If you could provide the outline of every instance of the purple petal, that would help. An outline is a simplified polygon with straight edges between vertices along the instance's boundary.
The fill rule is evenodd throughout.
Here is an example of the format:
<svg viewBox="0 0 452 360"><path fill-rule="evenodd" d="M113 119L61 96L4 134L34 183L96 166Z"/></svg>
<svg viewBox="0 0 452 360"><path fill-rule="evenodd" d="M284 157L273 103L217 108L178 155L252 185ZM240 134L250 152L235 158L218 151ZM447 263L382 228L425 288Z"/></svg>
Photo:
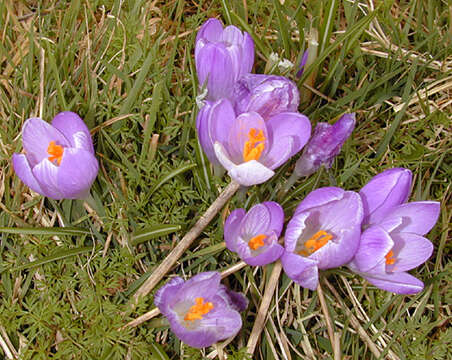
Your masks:
<svg viewBox="0 0 452 360"><path fill-rule="evenodd" d="M241 46L243 42L243 35L241 30L240 30L236 27L232 25L229 25L224 28L220 41L221 41L228 44Z"/></svg>
<svg viewBox="0 0 452 360"><path fill-rule="evenodd" d="M236 118L234 110L232 105L229 100L225 99L221 99L213 104L210 111L208 122L208 127L209 135L210 139L213 144L218 141L225 146L229 145L228 144L228 140L231 129L234 125Z"/></svg>
<svg viewBox="0 0 452 360"><path fill-rule="evenodd" d="M246 237L253 237L258 235L267 233L269 230L269 226L271 222L271 213L268 208L263 204L257 204L250 209L245 216L242 221L240 231L240 235Z"/></svg>
<svg viewBox="0 0 452 360"><path fill-rule="evenodd" d="M402 220L402 224L392 231L399 232L415 233L416 234L423 235L429 232L436 223L439 216L440 208L440 203L433 201L422 201L418 202L412 202L400 205L391 209L391 210L387 212L381 222L381 226L386 229L391 223L392 219L400 218Z"/></svg>
<svg viewBox="0 0 452 360"><path fill-rule="evenodd" d="M242 320L240 315L237 311L230 309L222 307L222 308L217 307L216 309L203 318L200 322L200 327L206 328L215 333L216 342L223 340L236 335L240 330L242 326ZM196 346L199 347L203 347L208 346L213 344L205 345L205 342L199 344L203 346Z"/></svg>
<svg viewBox="0 0 452 360"><path fill-rule="evenodd" d="M323 164L326 168L330 168L334 159L339 153L343 145L353 130L355 125L355 113L351 114L345 114L333 125L326 123L318 123L314 131L313 135L296 165L295 171L298 176L307 176L317 171Z"/></svg>
<svg viewBox="0 0 452 360"><path fill-rule="evenodd" d="M254 160L252 160L245 163L235 166L228 170L228 173L232 179L236 181L240 184L244 186L250 186L259 184L263 183L269 179L274 175L274 172L259 162Z"/></svg>
<svg viewBox="0 0 452 360"><path fill-rule="evenodd" d="M205 298L210 298L214 296L218 289L221 280L221 276L219 272L211 271L213 272L204 272L196 275L185 282L178 292L177 301L182 301L186 299L193 300L198 297L201 296Z"/></svg>
<svg viewBox="0 0 452 360"><path fill-rule="evenodd" d="M302 256L287 252L284 252L281 258L282 265L285 272L288 277L303 287L312 290L316 290L318 283L318 270L317 266L316 261L310 259Z"/></svg>
<svg viewBox="0 0 452 360"><path fill-rule="evenodd" d="M76 113L68 111L60 113L56 115L52 121L52 126L59 130L67 139L71 143L71 147L80 148L90 152L94 155L94 149L90 133L88 128L85 123Z"/></svg>
<svg viewBox="0 0 452 360"><path fill-rule="evenodd" d="M386 214L390 209L407 201L410 191L412 175L410 170L402 168L394 168L386 170L372 178L361 190L360 194L363 200L363 203L365 215L364 223L371 224L379 222Z"/></svg>
<svg viewBox="0 0 452 360"><path fill-rule="evenodd" d="M89 191L98 173L98 162L91 152L82 149L66 148L59 168L57 181L58 187L64 198L73 199L82 199L89 195Z"/></svg>
<svg viewBox="0 0 452 360"><path fill-rule="evenodd" d="M223 297L232 309L241 312L245 310L248 306L249 301L248 300L244 294L230 290L226 286L222 285L220 285L218 293L219 296Z"/></svg>
<svg viewBox="0 0 452 360"><path fill-rule="evenodd" d="M415 294L423 290L424 286L423 282L419 280L413 276L405 272L399 272L397 273L369 274L370 273L361 274L364 278L372 284L381 289L399 294Z"/></svg>
<svg viewBox="0 0 452 360"><path fill-rule="evenodd" d="M306 227L306 221L309 216L309 212L296 212L290 220L287 225L286 230L284 236L284 242L285 248L287 252L294 252L296 248L297 243L303 231Z"/></svg>
<svg viewBox="0 0 452 360"><path fill-rule="evenodd" d="M211 100L216 100L227 97L231 94L236 76L230 54L224 45L219 43L215 44L211 43L207 43L197 54L195 52L195 60L199 83L202 85L207 81L208 97Z"/></svg>
<svg viewBox="0 0 452 360"><path fill-rule="evenodd" d="M388 272L400 272L410 270L424 263L428 259L429 259L433 251L433 244L427 239L418 235L410 233L399 233L391 235L394 241L394 246L392 249L396 260L394 264L385 266Z"/></svg>
<svg viewBox="0 0 452 360"><path fill-rule="evenodd" d="M307 49L303 54L299 65L298 70L296 74L297 79L298 78L302 78L301 77L304 71L304 68L308 59L308 55L309 53Z"/></svg>
<svg viewBox="0 0 452 360"><path fill-rule="evenodd" d="M277 243L277 238L275 235L273 240L272 238L272 244L267 247L259 254L255 256L245 257L243 259L248 265L253 266L263 266L274 262L280 258L284 252L284 248Z"/></svg>
<svg viewBox="0 0 452 360"><path fill-rule="evenodd" d="M378 226L372 226L364 231L361 236L360 244L357 252L353 260L358 270L362 272L366 272L375 267L388 253L394 247L394 242L387 232Z"/></svg>
<svg viewBox="0 0 452 360"><path fill-rule="evenodd" d="M282 208L278 203L271 201L266 201L268 202L263 202L262 205L266 206L271 215L270 218L269 231L274 231L279 238L280 235L283 227L284 219L284 212Z"/></svg>
<svg viewBox="0 0 452 360"><path fill-rule="evenodd" d="M309 193L302 201L295 210L295 214L297 214L308 209L320 206L333 201L342 199L345 191L343 189L336 187L324 187L315 190Z"/></svg>
<svg viewBox="0 0 452 360"><path fill-rule="evenodd" d="M26 121L23 126L22 135L23 146L26 153L26 156L32 168L43 160L50 156L47 151L50 142L53 141L58 145L65 147L71 146L69 142L62 133L51 125L39 118L31 118Z"/></svg>
<svg viewBox="0 0 452 360"><path fill-rule="evenodd" d="M294 147L290 156L292 156L299 152L307 142L311 134L311 125L309 119L305 116L299 113L291 112L285 112L274 116L268 120L267 125L268 130L274 145L281 139L285 137L290 137L294 138Z"/></svg>
<svg viewBox="0 0 452 360"><path fill-rule="evenodd" d="M14 153L12 157L13 167L17 175L22 181L26 185L34 191L42 195L46 196L39 183L33 174L27 159L24 154L20 154Z"/></svg>
<svg viewBox="0 0 452 360"><path fill-rule="evenodd" d="M254 42L251 36L246 32L244 32L242 47L242 58L241 75L251 72L254 62Z"/></svg>
<svg viewBox="0 0 452 360"><path fill-rule="evenodd" d="M204 39L211 42L215 42L220 41L223 31L223 27L222 23L218 20L214 18L210 18L203 24L197 34L196 41L197 43L200 39Z"/></svg>
<svg viewBox="0 0 452 360"><path fill-rule="evenodd" d="M236 252L236 243L237 239L240 229L240 225L246 213L244 209L234 209L228 217L224 225L224 237L227 248L231 251Z"/></svg>
<svg viewBox="0 0 452 360"><path fill-rule="evenodd" d="M220 165L216 157L213 147L214 143L209 133L209 128L212 106L208 103L202 107L198 113L196 121L198 137L201 146L204 152L211 163L215 165Z"/></svg>
<svg viewBox="0 0 452 360"><path fill-rule="evenodd" d="M57 200L63 199L64 197L63 193L60 190L58 183L58 177L59 167L51 162L46 158L45 158L31 170L34 176L39 183L44 194L48 197Z"/></svg>
<svg viewBox="0 0 452 360"><path fill-rule="evenodd" d="M178 277L174 277L157 291L154 296L154 303L160 310L165 316L168 312L168 308L172 305L172 299L181 287L184 282L183 278Z"/></svg>

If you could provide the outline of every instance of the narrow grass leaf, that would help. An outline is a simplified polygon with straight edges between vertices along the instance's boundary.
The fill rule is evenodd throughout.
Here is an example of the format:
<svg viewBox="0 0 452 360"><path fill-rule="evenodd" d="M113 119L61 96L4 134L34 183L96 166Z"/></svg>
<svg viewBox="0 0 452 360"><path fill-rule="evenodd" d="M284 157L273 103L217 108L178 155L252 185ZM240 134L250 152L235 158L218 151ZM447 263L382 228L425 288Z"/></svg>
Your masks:
<svg viewBox="0 0 452 360"><path fill-rule="evenodd" d="M176 169L171 172L162 178L150 191L147 197L148 198L159 188L165 183L174 177L183 173L197 166L197 164L190 163L190 164L183 165Z"/></svg>
<svg viewBox="0 0 452 360"><path fill-rule="evenodd" d="M57 236L64 236L62 235L76 236L91 235L90 231L82 228L72 227L55 227L51 228L43 227L18 228L14 227L0 227L0 233L16 234L27 235L34 235Z"/></svg>
<svg viewBox="0 0 452 360"><path fill-rule="evenodd" d="M179 231L181 229L181 225L165 224L156 225L149 227L136 231L132 236L131 241L133 246L134 246L152 239L170 234L171 233Z"/></svg>

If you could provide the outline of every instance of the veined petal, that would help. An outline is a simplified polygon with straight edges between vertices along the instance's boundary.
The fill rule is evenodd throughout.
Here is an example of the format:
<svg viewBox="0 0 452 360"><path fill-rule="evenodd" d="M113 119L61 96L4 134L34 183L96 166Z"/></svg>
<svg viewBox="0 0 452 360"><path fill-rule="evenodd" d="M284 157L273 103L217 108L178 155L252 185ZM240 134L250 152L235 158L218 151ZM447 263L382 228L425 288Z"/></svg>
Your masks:
<svg viewBox="0 0 452 360"><path fill-rule="evenodd" d="M385 214L384 218L381 221L381 226L386 227L390 219L399 218L403 221L397 228L392 231L397 232L402 232L413 233L423 235L429 232L436 223L439 216L440 208L440 203L435 201L420 201L418 202L412 202L400 205L393 208Z"/></svg>
<svg viewBox="0 0 452 360"><path fill-rule="evenodd" d="M52 126L59 130L67 139L71 143L71 147L81 148L94 154L94 149L90 133L88 128L83 120L76 113L68 111L60 113L56 115L52 121Z"/></svg>
<svg viewBox="0 0 452 360"><path fill-rule="evenodd" d="M251 72L254 62L254 42L251 36L246 31L243 36L242 51L241 75L247 74L247 73Z"/></svg>
<svg viewBox="0 0 452 360"><path fill-rule="evenodd" d="M209 133L209 129L211 113L212 107L210 103L206 103L200 110L197 116L196 122L198 137L201 147L211 163L215 165L220 165L216 157L213 147L214 141Z"/></svg>
<svg viewBox="0 0 452 360"><path fill-rule="evenodd" d="M246 213L244 209L234 209L228 217L224 225L224 237L227 248L231 251L236 252L236 242L240 229L240 225Z"/></svg>
<svg viewBox="0 0 452 360"><path fill-rule="evenodd" d="M371 224L379 222L390 209L407 201L410 191L412 175L410 170L402 168L394 168L386 170L372 178L361 190L360 194L363 200L363 203L365 215L364 224Z"/></svg>
<svg viewBox="0 0 452 360"><path fill-rule="evenodd" d="M273 143L269 150L261 160L265 165L271 169L275 169L284 164L291 156L295 147L296 137L287 136L280 139L279 138L277 142Z"/></svg>
<svg viewBox="0 0 452 360"><path fill-rule="evenodd" d="M200 39L204 39L208 41L213 42L220 41L223 31L223 26L221 22L217 19L213 18L210 18L203 24L197 34L196 41L197 43Z"/></svg>
<svg viewBox="0 0 452 360"><path fill-rule="evenodd" d="M281 262L284 270L287 276L300 285L305 288L312 290L316 290L318 283L318 270L316 261L299 255L287 252L284 252L281 258Z"/></svg>
<svg viewBox="0 0 452 360"><path fill-rule="evenodd" d="M25 155L21 154L14 153L12 157L13 166L15 171L17 175L22 181L26 185L34 191L42 195L46 196L46 195L33 174L31 168Z"/></svg>
<svg viewBox="0 0 452 360"><path fill-rule="evenodd" d="M257 204L250 209L245 216L242 222L240 232L241 236L251 237L255 236L259 234L264 234L269 231L269 227L271 220L271 214L269 210L265 205L261 204Z"/></svg>
<svg viewBox="0 0 452 360"><path fill-rule="evenodd" d="M240 184L244 186L250 186L259 184L263 183L269 179L274 175L274 171L266 167L258 161L252 160L235 166L228 170L228 173L232 179L236 181Z"/></svg>
<svg viewBox="0 0 452 360"><path fill-rule="evenodd" d="M181 277L174 277L163 286L155 293L154 298L154 303L160 310L165 316L169 312L169 308L172 304L171 297L175 293L181 288L184 281Z"/></svg>
<svg viewBox="0 0 452 360"><path fill-rule="evenodd" d="M418 235L410 233L396 233L391 235L394 241L394 246L392 249L395 262L394 264L385 266L388 272L400 272L410 270L424 263L428 259L429 259L433 251L433 244L427 239Z"/></svg>
<svg viewBox="0 0 452 360"><path fill-rule="evenodd" d="M236 117L233 107L229 100L225 99L221 99L213 104L211 108L210 112L208 116L208 131L210 139L213 144L217 141L224 145L228 144L228 140L231 129L234 125Z"/></svg>
<svg viewBox="0 0 452 360"><path fill-rule="evenodd" d="M248 265L253 266L263 266L274 262L280 258L284 252L284 248L277 243L277 236L266 249L256 256L252 256L244 258L243 259Z"/></svg>
<svg viewBox="0 0 452 360"><path fill-rule="evenodd" d="M92 184L97 176L98 168L98 162L91 152L82 149L66 148L60 165L57 177L57 185L64 198L75 199L82 199L88 195Z"/></svg>
<svg viewBox="0 0 452 360"><path fill-rule="evenodd" d="M405 295L415 294L423 290L424 286L423 282L411 275L405 272L397 272L393 273L372 273L361 274L364 278L372 284L381 289L391 292L399 294L407 294Z"/></svg>
<svg viewBox="0 0 452 360"><path fill-rule="evenodd" d="M180 289L177 294L177 301L182 301L186 299L194 299L202 295L205 298L210 298L214 296L217 291L220 284L221 278L220 272L212 271L210 272L205 272L198 274L186 281Z"/></svg>
<svg viewBox="0 0 452 360"><path fill-rule="evenodd" d="M26 121L23 126L22 135L23 146L26 153L26 156L32 168L43 160L49 157L48 148L50 142L53 141L58 145L65 147L70 146L70 143L60 131L40 118L31 118Z"/></svg>
<svg viewBox="0 0 452 360"><path fill-rule="evenodd" d="M32 173L38 182L45 195L50 198L57 200L63 199L65 197L61 191L58 185L58 177L59 167L51 162L46 158L45 158L32 169Z"/></svg>
<svg viewBox="0 0 452 360"><path fill-rule="evenodd" d="M295 215L305 210L315 207L323 205L332 201L339 200L344 196L344 190L338 187L323 187L311 192L305 197L297 207L295 211Z"/></svg>
<svg viewBox="0 0 452 360"><path fill-rule="evenodd" d="M284 240L285 248L287 252L294 252L296 248L298 240L306 227L306 221L310 214L307 212L296 212L292 217L287 225L286 230L284 236Z"/></svg>
<svg viewBox="0 0 452 360"><path fill-rule="evenodd" d="M284 221L284 212L281 206L281 205L276 202L270 201L269 201L261 203L267 208L271 215L270 218L269 231L274 231L279 238L280 235L283 227Z"/></svg>
<svg viewBox="0 0 452 360"><path fill-rule="evenodd" d="M364 231L361 236L359 247L352 261L356 264L357 269L362 272L366 272L373 268L384 259L384 258L393 247L394 243L388 233L378 226L372 226Z"/></svg>

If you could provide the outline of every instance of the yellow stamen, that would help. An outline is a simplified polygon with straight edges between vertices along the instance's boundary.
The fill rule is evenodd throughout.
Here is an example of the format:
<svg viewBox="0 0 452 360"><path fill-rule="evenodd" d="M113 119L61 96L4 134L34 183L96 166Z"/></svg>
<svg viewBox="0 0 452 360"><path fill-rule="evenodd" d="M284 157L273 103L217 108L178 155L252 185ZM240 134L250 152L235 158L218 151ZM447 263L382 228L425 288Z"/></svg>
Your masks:
<svg viewBox="0 0 452 360"><path fill-rule="evenodd" d="M252 250L256 250L265 245L263 240L267 238L267 236L263 234L261 234L254 237L249 241L248 245Z"/></svg>
<svg viewBox="0 0 452 360"><path fill-rule="evenodd" d="M302 250L297 253L301 255L304 256L308 256L310 255L321 248L329 242L333 237L334 236L330 234L323 230L319 230L321 231L316 232L311 238L304 243L305 249Z"/></svg>
<svg viewBox="0 0 452 360"><path fill-rule="evenodd" d="M245 142L243 150L243 158L245 162L252 160L258 160L260 157L265 147L264 141L266 139L264 135L263 130L259 130L259 133L255 128L251 128L248 134L248 138L249 140Z"/></svg>
<svg viewBox="0 0 452 360"><path fill-rule="evenodd" d="M189 321L200 320L204 317L203 316L210 312L214 307L212 303L208 302L204 303L204 298L200 297L199 297L195 299L195 305L191 306L189 310L186 314L184 318L184 320Z"/></svg>
<svg viewBox="0 0 452 360"><path fill-rule="evenodd" d="M61 145L56 145L55 141L50 141L49 145L48 146L47 151L50 156L48 158L49 161L53 162L56 160L58 165L60 165L63 157L64 149Z"/></svg>
<svg viewBox="0 0 452 360"><path fill-rule="evenodd" d="M391 265L392 265L396 262L396 258L394 258L394 253L391 249L386 255L385 257L386 259L386 264Z"/></svg>

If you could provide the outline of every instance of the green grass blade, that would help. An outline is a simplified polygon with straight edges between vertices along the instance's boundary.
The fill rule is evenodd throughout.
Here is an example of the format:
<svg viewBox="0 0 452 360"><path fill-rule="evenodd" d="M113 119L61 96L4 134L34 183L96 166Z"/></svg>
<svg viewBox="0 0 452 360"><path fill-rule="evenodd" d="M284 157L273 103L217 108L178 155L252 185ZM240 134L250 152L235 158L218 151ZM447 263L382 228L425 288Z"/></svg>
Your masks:
<svg viewBox="0 0 452 360"><path fill-rule="evenodd" d="M132 235L131 242L133 246L134 246L152 239L170 234L171 233L179 231L181 229L181 225L164 224L160 225L157 225L145 228L137 231Z"/></svg>
<svg viewBox="0 0 452 360"><path fill-rule="evenodd" d="M60 227L48 228L44 227L26 228L4 227L0 227L0 233L16 234L27 235L34 235L57 236L64 236L62 235L76 236L91 235L90 231L82 228L72 227L63 227L65 228Z"/></svg>

